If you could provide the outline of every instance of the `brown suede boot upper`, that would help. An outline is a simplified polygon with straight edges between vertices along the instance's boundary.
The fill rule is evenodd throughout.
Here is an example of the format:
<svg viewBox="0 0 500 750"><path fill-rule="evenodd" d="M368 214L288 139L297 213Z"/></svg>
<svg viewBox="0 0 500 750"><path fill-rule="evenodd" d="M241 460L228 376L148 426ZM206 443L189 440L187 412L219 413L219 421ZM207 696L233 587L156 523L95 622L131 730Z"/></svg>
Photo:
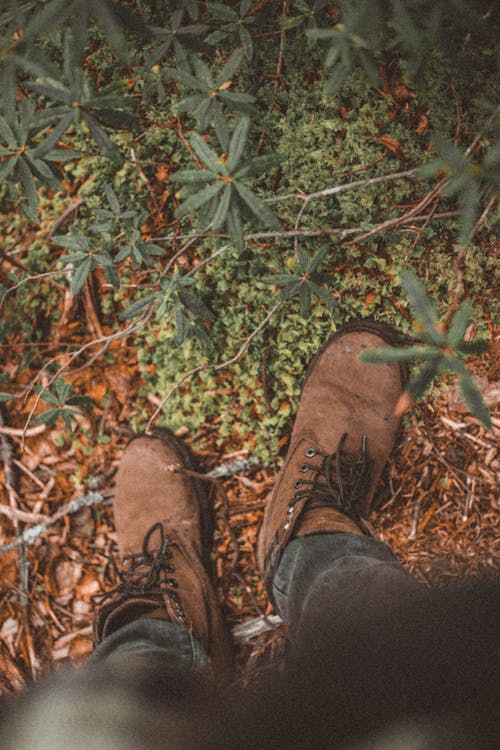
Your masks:
<svg viewBox="0 0 500 750"><path fill-rule="evenodd" d="M159 436L143 436L132 440L123 454L117 475L114 508L115 523L123 565L122 582L114 591L105 595L94 620L94 636L96 644L118 628L136 619L150 617L169 620L189 630L200 642L209 656L214 670L222 677L229 675L231 661L231 651L221 612L208 572L213 528L203 485L188 475L171 470L172 466L191 468L190 457L185 447L167 432Z"/></svg>
<svg viewBox="0 0 500 750"><path fill-rule="evenodd" d="M364 349L381 347L391 343L391 328L369 321L360 321L341 328L326 344L312 363L304 385L286 460L267 505L258 544L258 561L269 591L284 548L292 538L319 533L348 532L361 535L362 516L367 514L381 473L393 446L399 427L399 419L391 415L403 390L401 370L398 365L370 365L359 362L359 355Z"/></svg>

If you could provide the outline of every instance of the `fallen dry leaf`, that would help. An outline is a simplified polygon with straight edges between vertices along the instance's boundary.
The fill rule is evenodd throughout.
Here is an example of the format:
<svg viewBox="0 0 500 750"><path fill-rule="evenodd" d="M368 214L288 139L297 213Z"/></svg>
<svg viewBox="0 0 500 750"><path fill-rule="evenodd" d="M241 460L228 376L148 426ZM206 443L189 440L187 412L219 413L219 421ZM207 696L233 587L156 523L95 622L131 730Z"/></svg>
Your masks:
<svg viewBox="0 0 500 750"><path fill-rule="evenodd" d="M82 575L82 568L81 564L61 556L57 556L48 567L46 575L46 586L47 590L60 605L65 606L70 602L74 595L75 588Z"/></svg>

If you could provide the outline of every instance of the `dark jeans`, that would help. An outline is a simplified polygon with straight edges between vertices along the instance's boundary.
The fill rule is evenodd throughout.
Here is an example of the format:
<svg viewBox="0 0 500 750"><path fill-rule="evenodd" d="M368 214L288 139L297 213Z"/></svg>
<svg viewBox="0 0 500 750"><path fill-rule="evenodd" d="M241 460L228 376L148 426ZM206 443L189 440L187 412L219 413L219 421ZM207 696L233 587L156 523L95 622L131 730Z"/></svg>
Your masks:
<svg viewBox="0 0 500 750"><path fill-rule="evenodd" d="M478 586L463 595L433 595L411 579L384 543L350 534L324 534L294 540L288 545L275 577L273 594L280 613L289 628L292 649L287 669L253 685L243 695L235 689L221 693L213 682L205 653L191 634L167 622L144 619L135 622L110 635L96 650L88 667L50 684L41 685L16 705L2 739L2 750L51 750L55 748L94 750L148 750L152 748L326 748L369 750L414 747L421 750L494 747L490 726L499 690L494 650L500 613L498 587Z"/></svg>
<svg viewBox="0 0 500 750"><path fill-rule="evenodd" d="M274 581L273 592L279 613L288 626L293 647L300 652L302 632L308 629L311 619L323 611L326 599L336 601L340 610L345 613L346 608L351 608L354 617L360 609L368 607L375 611L387 595L393 596L395 589L408 590L418 586L407 574L386 545L373 539L346 533L335 534L315 535L292 541L286 549ZM140 661L146 658L173 668L199 669L209 664L201 646L190 633L171 623L152 619L142 619L129 624L107 637L94 652L91 662L136 658Z"/></svg>

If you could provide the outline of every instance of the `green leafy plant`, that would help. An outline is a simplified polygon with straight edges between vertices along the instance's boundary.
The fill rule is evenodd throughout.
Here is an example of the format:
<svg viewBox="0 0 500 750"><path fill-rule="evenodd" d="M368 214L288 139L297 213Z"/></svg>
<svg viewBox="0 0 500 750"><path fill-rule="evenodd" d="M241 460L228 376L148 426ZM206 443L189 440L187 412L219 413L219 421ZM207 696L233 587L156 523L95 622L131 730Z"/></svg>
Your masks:
<svg viewBox="0 0 500 750"><path fill-rule="evenodd" d="M45 424L50 427L61 417L66 427L71 431L77 415L83 415L84 412L73 407L80 406L88 413L92 413L92 402L88 397L72 395L73 391L72 386L62 378L57 378L54 384L54 393L48 390L39 385L35 386L35 391L40 397L50 408L34 417L32 421L32 425L41 424Z"/></svg>
<svg viewBox="0 0 500 750"><path fill-rule="evenodd" d="M333 95L339 91L349 74L359 65L363 68L374 85L379 83L379 77L376 60L376 54L383 46L383 18L379 4L370 0L361 0L357 2L342 5L341 21L332 27L326 28L317 27L308 29L306 33L310 40L323 43L327 43L328 47L324 60L324 66L329 72L326 88L328 94Z"/></svg>
<svg viewBox="0 0 500 750"><path fill-rule="evenodd" d="M292 15L284 17L280 19L280 27L285 30L294 29L305 26L309 32L313 32L317 30L318 26L318 16L328 7L328 0L314 0L311 4L304 0L293 0L291 4L292 11ZM308 37L309 46L314 43L314 38Z"/></svg>
<svg viewBox="0 0 500 750"><path fill-rule="evenodd" d="M318 271L320 265L331 249L326 245L320 248L311 258L303 248L298 248L296 265L297 269L295 273L287 273L272 275L265 280L269 283L281 287L281 297L286 300L296 297L298 298L301 313L305 318L310 314L313 295L317 297L331 307L336 306L327 289L320 285L334 280L332 276Z"/></svg>
<svg viewBox="0 0 500 750"><path fill-rule="evenodd" d="M242 215L249 213L268 226L280 229L279 220L267 205L244 184L243 179L267 169L276 162L272 156L258 156L246 161L242 161L250 123L249 118L243 117L232 133L227 155L218 156L199 134L193 133L190 139L192 148L206 169L182 169L173 174L171 178L174 182L182 182L190 186L206 185L192 194L176 210L177 217L198 211L200 222L204 228L210 227L213 232L226 225L234 245L239 249L244 249L244 239L242 221Z"/></svg>
<svg viewBox="0 0 500 750"><path fill-rule="evenodd" d="M134 209L122 209L116 195L111 186L105 185L105 191L110 209L95 209L95 215L97 222L89 227L89 232L99 234L103 241L104 249L110 253L114 250L118 250L115 256L115 263L119 263L130 257L134 267L138 268L142 266L149 267L154 263L155 258L164 255L164 250L158 246L143 239L141 234L140 227L146 221L147 215L139 212ZM114 283L115 288L120 284Z"/></svg>
<svg viewBox="0 0 500 750"><path fill-rule="evenodd" d="M103 32L109 45L118 55L123 55L126 48L126 35L131 32L144 34L146 27L140 15L130 6L110 0L52 0L41 5L36 2L26 2L17 4L16 10L6 11L0 19L0 23L7 25L7 33L11 34L11 47L30 50L29 45L38 37L52 32L57 28L69 23L75 40L75 48L82 52L88 40L88 30L92 20L96 21ZM27 22L23 30L23 35L12 41L12 36L19 27L19 23L25 15Z"/></svg>
<svg viewBox="0 0 500 750"><path fill-rule="evenodd" d="M209 2L207 6L207 13L217 21L221 22L216 30L211 32L205 39L205 42L211 45L216 45L220 42L230 37L237 35L244 51L247 59L251 60L253 56L253 43L251 33L248 27L252 27L255 23L255 16L249 14L253 5L252 0L241 0L237 11L227 6L217 2Z"/></svg>
<svg viewBox="0 0 500 750"><path fill-rule="evenodd" d="M11 192L16 193L16 185L21 185L20 205L25 215L33 221L38 222L38 207L37 182L55 186L59 184L58 171L55 163L74 159L79 156L78 152L52 148L54 144L53 139L47 140L41 145L34 140L45 130L36 112L34 103L25 99L20 102L17 112L9 119L0 116L0 179L7 181L11 188Z"/></svg>
<svg viewBox="0 0 500 750"><path fill-rule="evenodd" d="M159 281L159 289L142 297L122 312L120 318L125 320L135 317L147 308L156 307L156 319L159 320L164 317L170 312L174 313L176 329L176 344L180 345L185 339L194 336L207 346L211 345L210 339L203 324L213 321L214 317L212 312L200 297L190 292L189 288L195 284L195 280L191 276L183 275L176 269L169 278L161 277Z"/></svg>
<svg viewBox="0 0 500 750"><path fill-rule="evenodd" d="M81 291L91 271L101 265L106 273L107 270L108 280L117 287L116 276L109 271L114 268L114 262L108 249L98 244L93 246L88 238L77 230L73 230L70 234L53 236L52 240L55 244L73 251L62 256L59 260L65 265L71 264L75 267L71 270L71 290L74 295Z"/></svg>
<svg viewBox="0 0 500 750"><path fill-rule="evenodd" d="M196 119L199 128L204 131L213 123L218 139L225 150L229 146L229 133L224 113L224 106L238 112L249 113L249 106L255 101L254 97L248 94L231 91L232 78L240 65L244 54L243 48L235 51L227 61L218 74L213 74L209 66L198 55L192 55L190 59L194 76L188 67L168 70L168 75L174 80L184 84L198 92L183 99L176 105L177 112L190 112Z"/></svg>
<svg viewBox="0 0 500 750"><path fill-rule="evenodd" d="M448 175L448 180L443 190L443 195L454 196L458 198L461 228L459 241L466 244L480 211L481 197L485 190L489 190L494 193L500 191L500 120L497 110L496 114L496 133L493 133L494 139L489 148L482 155L480 160L475 160L459 147L454 145L442 136L436 134L433 138L433 144L438 154L438 158L434 159L419 169L419 173L426 177L435 175L443 171Z"/></svg>
<svg viewBox="0 0 500 750"><path fill-rule="evenodd" d="M64 40L63 70L65 80L57 80L48 75L41 76L35 81L31 81L26 84L29 89L59 104L40 111L38 115L38 122L47 125L55 124L51 133L39 147L41 151L48 151L53 147L72 124L77 126L84 124L88 129L92 137L104 154L120 164L122 160L120 151L103 128L107 127L118 129L133 127L137 121L135 115L130 111L134 104L133 98L120 95L121 85L114 83L102 87L97 90L89 77L84 75L83 71L75 59L72 33L66 32Z"/></svg>
<svg viewBox="0 0 500 750"><path fill-rule="evenodd" d="M146 216L133 209L122 209L116 195L111 186L105 185L105 193L110 209L95 209L95 217L97 221L88 227L88 236L75 229L66 235L55 235L51 242L74 252L62 256L59 261L66 265L71 264L75 266L72 270L71 283L72 293L76 295L83 287L89 275L95 268L102 267L107 279L116 290L120 287L120 280L115 266L129 258L135 268L152 266L155 258L164 254L164 249L142 239L140 227L145 221Z"/></svg>
<svg viewBox="0 0 500 750"><path fill-rule="evenodd" d="M417 326L414 332L415 339L421 343L408 347L383 348L374 350L367 350L359 357L362 361L373 364L386 363L425 362L422 366L410 379L407 386L407 392L415 402L422 397L434 378L447 372L457 373L459 377L459 386L463 396L471 412L489 429L492 425L489 411L476 384L464 361L466 357L473 354L477 355L483 353L487 347L486 342L470 342L465 339L466 332L471 322L471 306L469 301L463 301L452 317L448 330L440 323L438 315L424 286L411 271L400 271L401 282L414 312L417 322Z"/></svg>
<svg viewBox="0 0 500 750"><path fill-rule="evenodd" d="M198 14L196 3L191 4L185 3L183 7L173 12L169 9L163 14L163 22L161 26L150 26L150 31L154 40L160 42L148 56L152 65L159 62L173 49L177 58L185 62L189 45L196 41L208 28L207 24L193 23L184 24L184 18L187 11L192 19L196 19Z"/></svg>

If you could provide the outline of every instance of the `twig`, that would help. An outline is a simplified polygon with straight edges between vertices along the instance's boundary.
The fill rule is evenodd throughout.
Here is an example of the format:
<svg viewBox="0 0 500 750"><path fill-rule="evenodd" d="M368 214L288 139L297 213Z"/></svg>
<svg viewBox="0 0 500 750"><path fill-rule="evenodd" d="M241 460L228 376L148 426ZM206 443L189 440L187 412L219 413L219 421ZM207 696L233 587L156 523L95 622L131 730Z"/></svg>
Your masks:
<svg viewBox="0 0 500 750"><path fill-rule="evenodd" d="M159 210L158 202L150 181L149 180L143 170L140 162L137 160L135 152L133 148L130 149L131 157L131 162L135 167L140 178L146 186L150 194L154 204L156 210Z"/></svg>
<svg viewBox="0 0 500 750"><path fill-rule="evenodd" d="M275 76L274 84L277 89L280 79L282 76L284 60L284 51L285 47L286 33L285 29L280 29L280 38L279 53ZM287 13L289 4L288 0L283 0L283 11L282 15L286 17Z"/></svg>
<svg viewBox="0 0 500 750"><path fill-rule="evenodd" d="M192 246L196 240L203 237L206 233L199 233L191 236L187 242L170 258L165 267L160 274L160 278L166 275L172 266L174 262Z"/></svg>
<svg viewBox="0 0 500 750"><path fill-rule="evenodd" d="M423 233L432 219L433 219L438 207L438 202L436 202L427 216L427 219L417 231L416 236L413 241L409 253L406 253L405 260L413 253Z"/></svg>
<svg viewBox="0 0 500 750"><path fill-rule="evenodd" d="M239 643L244 642L260 635L270 630L276 630L283 625L283 621L279 615L270 615L265 617L260 616L260 617L240 623L232 628L232 637L235 643Z"/></svg>
<svg viewBox="0 0 500 750"><path fill-rule="evenodd" d="M249 471L259 465L258 459L250 455L248 458L240 458L233 460L224 462L207 473L199 472L189 469L181 464L173 464L168 467L169 471L181 473L185 474L201 481L214 482L214 483L223 478L229 478L243 471Z"/></svg>
<svg viewBox="0 0 500 750"><path fill-rule="evenodd" d="M5 435L13 437L33 437L42 433L47 429L47 426L42 424L25 430L22 428L14 428L3 425L0 425L0 435Z"/></svg>
<svg viewBox="0 0 500 750"><path fill-rule="evenodd" d="M301 236L308 236L312 237L317 236L340 235L341 239L353 235L357 235L365 231L364 227L346 228L342 228L338 227L315 230L308 230L270 231L251 233L244 236L245 240L255 240ZM428 215L414 216L406 214L389 222L384 222L371 230L370 235L385 231L395 225L402 226L413 223L418 223L427 220ZM433 219L439 219L452 218L458 215L458 211L454 210L435 214ZM355 239L359 241L365 237Z"/></svg>
<svg viewBox="0 0 500 750"><path fill-rule="evenodd" d="M446 332L464 294L463 271L463 263L468 249L465 245L460 251L454 261L454 267L456 279L454 291L451 284L448 290L449 296L453 291L453 296L443 323L443 328Z"/></svg>
<svg viewBox="0 0 500 750"><path fill-rule="evenodd" d="M54 234L69 215L77 210L84 202L83 198L79 197L69 206L64 210L60 217L58 217L49 231L49 232L46 238L48 242Z"/></svg>
<svg viewBox="0 0 500 750"><path fill-rule="evenodd" d="M194 152L190 144L185 137L182 128L181 116L177 116L177 131L180 138L190 154L190 155L197 165L199 169L203 169L203 165Z"/></svg>
<svg viewBox="0 0 500 750"><path fill-rule="evenodd" d="M414 501L414 504L412 516L412 521L410 530L408 534L408 539L412 540L415 539L417 533L422 496L418 495L417 496Z"/></svg>
<svg viewBox="0 0 500 750"><path fill-rule="evenodd" d="M0 310L4 303L4 301L8 294L14 291L18 288L25 283L29 281L33 281L44 278L49 278L56 275L61 275L65 271L61 270L59 271L51 271L32 275L22 279L11 287L10 287L5 291L0 299ZM61 285L57 285L62 291L66 288Z"/></svg>
<svg viewBox="0 0 500 750"><path fill-rule="evenodd" d="M105 335L101 326L95 304L92 286L92 271L85 282L83 290L84 294L84 305L90 329L91 329L93 334L99 338L103 338Z"/></svg>
<svg viewBox="0 0 500 750"><path fill-rule="evenodd" d="M211 479L219 479L233 476L238 473L245 472L255 468L259 465L259 461L255 456L250 456L246 458L239 458L224 462L207 473L207 477Z"/></svg>
<svg viewBox="0 0 500 750"><path fill-rule="evenodd" d="M17 540L22 539L22 533L18 523L23 520L19 515L24 513L18 509L16 500L17 494L17 479L13 467L13 453L11 444L8 438L5 434L0 434L0 446L2 461L4 466L5 478L5 484L10 506L0 506L1 511L6 515L10 515L10 520L14 523ZM21 541L19 545L19 553L18 560L20 579L20 602L25 612L28 605L29 579L29 572L28 561L24 545ZM4 427L4 419L3 414L0 409L0 424Z"/></svg>
<svg viewBox="0 0 500 750"><path fill-rule="evenodd" d="M485 221L488 215L498 199L498 196L493 196L488 203L471 232L466 245L464 245L458 254L454 262L454 266L456 281L454 290L450 286L449 294L453 293L453 297L443 323L444 330L447 330L463 296L464 292L463 275L463 265L471 243L477 232Z"/></svg>
<svg viewBox="0 0 500 750"><path fill-rule="evenodd" d="M16 507L8 506L0 504L0 515L3 515L15 524L22 523L47 523L49 517L43 514L28 512L23 511Z"/></svg>
<svg viewBox="0 0 500 750"><path fill-rule="evenodd" d="M305 194L301 191L283 196L278 196L266 199L265 202L270 203L275 203L284 201L290 199L297 199L307 203L317 198L326 197L357 188L408 177L412 177L416 174L414 169L404 171L388 174L351 182L329 188L310 194Z"/></svg>
<svg viewBox="0 0 500 750"><path fill-rule="evenodd" d="M282 305L282 300L272 308L258 326L248 337L235 355L226 361L219 363L212 363L205 365L200 365L192 369L186 373L175 383L162 400L160 404L156 409L148 422L146 429L146 435L150 432L156 420L166 404L172 396L181 386L187 380L199 372L212 370L217 371L229 366L238 362L249 347L254 338L264 329L268 322L274 314Z"/></svg>
<svg viewBox="0 0 500 750"><path fill-rule="evenodd" d="M257 510L261 510L265 507L266 503L263 501L252 504L237 507L231 509L230 513L230 517L237 515L244 515L253 512ZM236 477L241 480L241 477Z"/></svg>
<svg viewBox="0 0 500 750"><path fill-rule="evenodd" d="M60 367L49 380L46 386L43 387L37 395L27 419L22 434L22 447L24 447L24 442L27 435L30 422L43 394L68 367L85 351L91 347L101 343L105 344L100 353L106 350L108 346L111 342L125 337L134 332L144 325L149 319L152 311L148 311L144 316L134 323L130 324L127 328L110 335L89 342L81 347L71 355L68 362ZM58 359L62 356L66 356L64 353L53 358L45 364L27 390L26 397L30 393L40 375Z"/></svg>
<svg viewBox="0 0 500 750"><path fill-rule="evenodd" d="M444 185L447 181L447 179L443 179L429 192L411 209L407 213L393 219L387 221L375 228L356 238L356 240L349 241L346 245L352 244L355 242L360 242L378 233L399 225L405 221L415 220L419 212L429 204L439 193ZM427 222L427 215L423 220Z"/></svg>
<svg viewBox="0 0 500 750"><path fill-rule="evenodd" d="M25 530L16 540L0 547L0 555L22 545L32 546L38 538L63 517L78 512L81 508L90 506L101 503L114 496L114 491L110 490L102 493L92 492L79 496L56 511L47 522L42 523Z"/></svg>

